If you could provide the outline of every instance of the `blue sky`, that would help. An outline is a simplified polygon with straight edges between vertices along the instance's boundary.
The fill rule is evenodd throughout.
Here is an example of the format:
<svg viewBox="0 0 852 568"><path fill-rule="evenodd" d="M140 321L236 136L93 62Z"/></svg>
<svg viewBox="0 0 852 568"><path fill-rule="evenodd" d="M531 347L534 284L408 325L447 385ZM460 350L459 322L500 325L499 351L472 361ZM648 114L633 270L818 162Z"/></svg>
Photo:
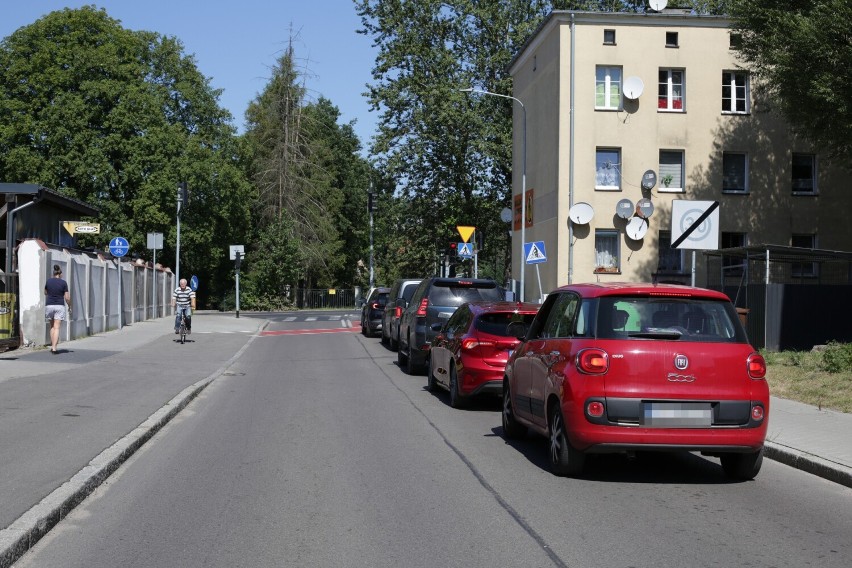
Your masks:
<svg viewBox="0 0 852 568"><path fill-rule="evenodd" d="M211 79L212 87L224 89L219 103L233 114L235 127L242 133L246 108L267 83L271 68L291 37L306 80L308 96L313 100L323 95L341 110L341 123L356 120L355 131L365 149L374 132L378 115L370 112L366 98L362 95L371 79L370 71L375 61L375 52L368 37L355 33L361 24L351 0L137 0L3 0L0 9L0 37L6 37L22 26L28 25L51 11L90 5L104 9L127 29L152 31L181 39L186 54L194 55L199 72Z"/></svg>

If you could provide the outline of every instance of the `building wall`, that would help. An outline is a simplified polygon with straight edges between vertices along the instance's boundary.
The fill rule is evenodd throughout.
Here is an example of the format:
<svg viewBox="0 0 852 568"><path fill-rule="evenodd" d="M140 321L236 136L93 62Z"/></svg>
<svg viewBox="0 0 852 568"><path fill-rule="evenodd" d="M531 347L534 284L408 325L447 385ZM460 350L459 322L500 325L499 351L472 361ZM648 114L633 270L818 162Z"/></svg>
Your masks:
<svg viewBox="0 0 852 568"><path fill-rule="evenodd" d="M672 200L720 201L718 232L747 232L747 244L791 244L791 234L816 234L817 247L838 250L852 249L852 224L844 221L845 213L852 210L849 184L827 158L791 136L786 125L761 98L754 76L750 77L751 111L744 115L722 114L722 72L742 69L732 49L727 19L716 17L662 14L653 15L576 13L572 51L571 12L555 12L513 62L514 95L526 105L527 152L526 187L534 189L533 226L526 229L525 242L544 241L549 262L538 266L544 293L565 283L597 280L651 280L658 271L658 232L671 230ZM636 100L623 99L620 111L595 110L595 74L597 65L622 67L622 80L635 75L645 83L642 95ZM650 193L641 189L642 174L649 169L658 172L660 149L684 151L684 191L670 193L659 182ZM662 68L683 69L685 80L684 112L660 112L657 107L658 72ZM645 196L655 206L643 240L628 239L624 231L627 221L615 215L618 200L629 199L635 204ZM817 153L818 195L794 196L791 183L792 152ZM621 273L595 274L595 229L618 229ZM722 193L722 153L747 152L750 190L747 194ZM618 148L621 153L619 191L595 190L596 148ZM523 120L516 104L515 121L514 195L520 195L523 145L522 140ZM595 209L592 222L581 226L569 222L570 206L585 201ZM526 267L526 299L538 297L535 268ZM571 60L574 64L574 157L571 163ZM515 274L520 268L522 245L516 233L513 244ZM684 252L683 275L688 279L693 251ZM697 250L696 283L704 282L703 263ZM677 47L666 47L666 32L678 32ZM615 45L604 45L604 29L615 30Z"/></svg>

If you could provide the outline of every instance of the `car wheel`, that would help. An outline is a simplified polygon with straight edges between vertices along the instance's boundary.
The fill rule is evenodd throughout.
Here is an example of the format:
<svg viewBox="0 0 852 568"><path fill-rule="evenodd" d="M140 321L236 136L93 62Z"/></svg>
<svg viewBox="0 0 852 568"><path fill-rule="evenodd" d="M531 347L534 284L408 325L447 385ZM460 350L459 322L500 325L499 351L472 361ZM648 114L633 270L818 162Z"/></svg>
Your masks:
<svg viewBox="0 0 852 568"><path fill-rule="evenodd" d="M461 394L455 365L451 364L449 383L450 397L450 406L457 409L465 406L466 402L465 397Z"/></svg>
<svg viewBox="0 0 852 568"><path fill-rule="evenodd" d="M416 375L418 372L418 367L414 360L414 358L412 355L412 343L410 337L407 346L406 367L405 369L408 375ZM403 350L400 348L400 352Z"/></svg>
<svg viewBox="0 0 852 568"><path fill-rule="evenodd" d="M426 389L430 392L435 392L437 389L437 382L434 376L434 370L432 357L430 356L428 359L427 382Z"/></svg>
<svg viewBox="0 0 852 568"><path fill-rule="evenodd" d="M381 332L381 344L387 346L389 342L389 338L386 334L385 336L384 328Z"/></svg>
<svg viewBox="0 0 852 568"><path fill-rule="evenodd" d="M398 345L397 352L397 358L398 366L403 370L407 372L408 366L408 362L409 358L400 345Z"/></svg>
<svg viewBox="0 0 852 568"><path fill-rule="evenodd" d="M365 323L363 319L361 322L361 332L365 337L369 337L369 332Z"/></svg>
<svg viewBox="0 0 852 568"><path fill-rule="evenodd" d="M732 453L722 454L720 458L722 467L725 473L729 478L737 480L751 480L758 474L761 468L763 459L763 449L753 453Z"/></svg>
<svg viewBox="0 0 852 568"><path fill-rule="evenodd" d="M554 474L562 476L574 476L581 473L584 465L585 455L573 448L567 438L564 418L560 408L554 404L550 418L550 455L551 469Z"/></svg>
<svg viewBox="0 0 852 568"><path fill-rule="evenodd" d="M515 417L513 411L508 381L504 379L503 388L503 402L502 421L503 433L506 438L513 439L522 438L527 433L527 428L518 422Z"/></svg>
<svg viewBox="0 0 852 568"><path fill-rule="evenodd" d="M390 348L393 351L398 351L399 347L399 337L397 334L397 339L394 339L392 334L389 338Z"/></svg>

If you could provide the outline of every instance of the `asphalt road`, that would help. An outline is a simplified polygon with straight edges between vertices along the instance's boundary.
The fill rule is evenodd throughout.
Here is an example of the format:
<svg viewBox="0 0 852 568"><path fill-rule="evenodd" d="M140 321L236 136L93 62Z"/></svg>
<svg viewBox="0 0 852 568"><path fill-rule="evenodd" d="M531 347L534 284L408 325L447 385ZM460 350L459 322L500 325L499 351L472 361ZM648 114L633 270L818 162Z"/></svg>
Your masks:
<svg viewBox="0 0 852 568"><path fill-rule="evenodd" d="M236 566L422 567L564 566L573 567L796 566L852 566L852 490L767 459L755 481L734 484L726 479L717 460L690 454L631 460L617 456L597 456L582 479L555 478L547 470L545 440L532 437L508 444L501 436L499 405L486 400L466 410L451 410L446 396L427 393L424 377L410 377L397 369L395 353L353 331L341 331L325 322L277 321L252 341L226 375L222 375L15 565L22 567L187 567ZM308 335L294 330L314 327L336 330Z"/></svg>

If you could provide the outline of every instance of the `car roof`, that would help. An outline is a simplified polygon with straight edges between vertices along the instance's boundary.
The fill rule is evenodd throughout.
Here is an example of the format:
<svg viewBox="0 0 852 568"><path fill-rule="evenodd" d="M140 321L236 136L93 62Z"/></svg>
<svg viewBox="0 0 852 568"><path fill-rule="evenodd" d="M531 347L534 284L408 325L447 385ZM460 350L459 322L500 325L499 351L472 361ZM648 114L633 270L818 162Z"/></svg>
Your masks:
<svg viewBox="0 0 852 568"><path fill-rule="evenodd" d="M494 284L495 288L500 286L494 279L486 279L466 278L462 277L458 278L452 278L434 277L429 279L430 283L433 285L443 286L460 283L471 283L480 285L483 284Z"/></svg>
<svg viewBox="0 0 852 568"><path fill-rule="evenodd" d="M584 297L597 297L619 295L647 295L677 297L689 297L730 301L730 297L721 292L708 289L676 284L666 284L631 282L602 282L598 283L586 283L570 284L558 288L553 292L568 291L575 291Z"/></svg>
<svg viewBox="0 0 852 568"><path fill-rule="evenodd" d="M475 301L468 303L471 311L477 315L485 313L506 312L513 312L534 314L539 310L540 304L525 302L497 301Z"/></svg>

